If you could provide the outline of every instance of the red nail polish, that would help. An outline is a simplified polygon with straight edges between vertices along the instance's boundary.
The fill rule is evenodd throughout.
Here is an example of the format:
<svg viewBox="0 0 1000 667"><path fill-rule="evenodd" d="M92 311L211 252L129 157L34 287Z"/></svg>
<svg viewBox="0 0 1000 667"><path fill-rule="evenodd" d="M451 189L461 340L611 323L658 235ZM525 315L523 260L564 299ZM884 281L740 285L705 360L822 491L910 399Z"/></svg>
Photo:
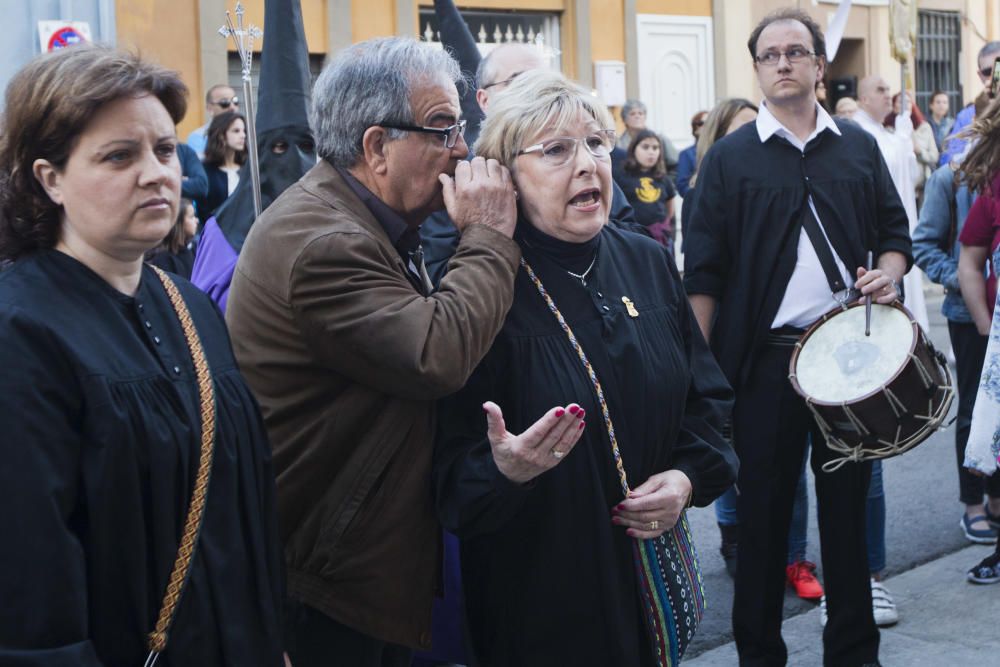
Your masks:
<svg viewBox="0 0 1000 667"><path fill-rule="evenodd" d="M585 426L585 421L581 421L579 424L579 429L583 429Z"/></svg>
<svg viewBox="0 0 1000 667"><path fill-rule="evenodd" d="M586 412L582 407L577 415L578 418L583 419L585 416Z"/></svg>
<svg viewBox="0 0 1000 667"><path fill-rule="evenodd" d="M569 412L574 415L576 415L580 410L580 408L574 405L569 408Z"/></svg>
<svg viewBox="0 0 1000 667"><path fill-rule="evenodd" d="M555 417L558 418L562 417L565 413L565 412L562 408L558 408L555 413Z"/></svg>
<svg viewBox="0 0 1000 667"><path fill-rule="evenodd" d="M620 504L615 507L616 512L617 511L624 511L625 507L624 508L624 504Z"/></svg>

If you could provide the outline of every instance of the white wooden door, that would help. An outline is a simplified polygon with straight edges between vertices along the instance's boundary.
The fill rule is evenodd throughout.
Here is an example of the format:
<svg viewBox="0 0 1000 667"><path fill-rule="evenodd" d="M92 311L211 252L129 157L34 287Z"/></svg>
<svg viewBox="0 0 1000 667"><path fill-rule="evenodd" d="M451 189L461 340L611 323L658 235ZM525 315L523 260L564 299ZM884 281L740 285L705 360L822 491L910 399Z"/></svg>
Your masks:
<svg viewBox="0 0 1000 667"><path fill-rule="evenodd" d="M667 136L679 150L693 144L689 120L697 111L710 109L715 100L713 37L712 19L708 17L638 14L637 19L639 86L640 99L648 106L648 125Z"/></svg>

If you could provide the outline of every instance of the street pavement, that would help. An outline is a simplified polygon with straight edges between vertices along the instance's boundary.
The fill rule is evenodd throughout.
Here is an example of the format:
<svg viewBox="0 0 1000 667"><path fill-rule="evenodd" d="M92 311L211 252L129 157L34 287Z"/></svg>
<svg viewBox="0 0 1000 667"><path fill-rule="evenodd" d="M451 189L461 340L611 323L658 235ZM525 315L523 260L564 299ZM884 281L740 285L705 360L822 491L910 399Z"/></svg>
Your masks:
<svg viewBox="0 0 1000 667"><path fill-rule="evenodd" d="M887 587L897 601L901 622L883 634L882 662L887 666L931 665L1000 666L1000 585L974 586L964 580L965 571L989 553L989 547L970 547L958 526L963 506L959 504L953 425L948 425L912 451L884 462L884 481L886 496ZM737 665L730 620L733 588L718 551L719 535L712 507L690 510L689 518L700 558L708 605L699 633L688 650L684 664L701 667ZM817 604L798 599L791 589L786 590L784 636L789 648L789 665L822 665L821 629ZM926 289L931 341L943 352L949 349L946 322L940 314L941 292L936 286ZM809 471L810 506L808 558L819 565L817 573L822 581L812 475Z"/></svg>

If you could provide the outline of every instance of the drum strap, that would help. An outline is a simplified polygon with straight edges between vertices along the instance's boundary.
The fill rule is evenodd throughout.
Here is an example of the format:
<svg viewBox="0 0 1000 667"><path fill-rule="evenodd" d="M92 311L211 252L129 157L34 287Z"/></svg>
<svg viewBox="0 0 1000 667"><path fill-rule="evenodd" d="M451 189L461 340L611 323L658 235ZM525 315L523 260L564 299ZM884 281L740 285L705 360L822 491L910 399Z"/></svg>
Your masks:
<svg viewBox="0 0 1000 667"><path fill-rule="evenodd" d="M832 292L836 294L848 289L838 268L829 243L817 219L813 214L807 197L803 210L802 224L816 252Z"/></svg>

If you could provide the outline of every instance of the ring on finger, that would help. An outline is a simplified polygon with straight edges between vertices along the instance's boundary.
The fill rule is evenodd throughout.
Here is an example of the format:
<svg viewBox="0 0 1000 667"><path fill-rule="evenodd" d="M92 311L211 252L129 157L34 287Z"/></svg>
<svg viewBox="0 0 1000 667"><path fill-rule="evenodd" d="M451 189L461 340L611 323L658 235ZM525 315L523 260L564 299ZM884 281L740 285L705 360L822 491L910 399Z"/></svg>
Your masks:
<svg viewBox="0 0 1000 667"><path fill-rule="evenodd" d="M649 522L649 530L654 531L658 529L659 523L657 520L654 520Z"/></svg>
<svg viewBox="0 0 1000 667"><path fill-rule="evenodd" d="M552 456L556 458L556 459L560 459L564 457L566 452L561 451L553 448L551 451Z"/></svg>

